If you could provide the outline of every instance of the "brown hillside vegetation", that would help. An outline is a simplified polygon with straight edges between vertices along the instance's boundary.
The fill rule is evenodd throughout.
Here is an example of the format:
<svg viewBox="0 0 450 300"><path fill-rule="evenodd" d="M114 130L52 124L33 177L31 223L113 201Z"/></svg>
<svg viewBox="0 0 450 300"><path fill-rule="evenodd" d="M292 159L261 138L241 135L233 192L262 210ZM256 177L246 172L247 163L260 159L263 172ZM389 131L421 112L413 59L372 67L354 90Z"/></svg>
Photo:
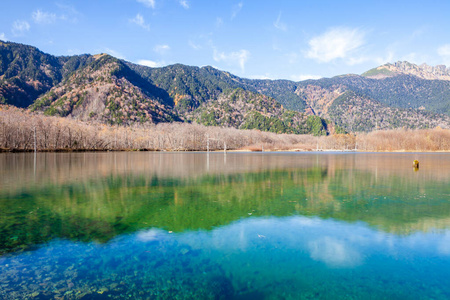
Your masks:
<svg viewBox="0 0 450 300"><path fill-rule="evenodd" d="M144 124L129 126L107 125L95 122L83 122L70 118L47 116L8 106L0 106L0 147L5 151L32 151L34 147L35 135L37 150L42 151L129 150L200 151L207 150L208 139L210 150L223 150L225 146L229 150L241 149L245 147L263 147L268 150L283 149L289 149L296 145L308 145L315 141L314 137L305 135L279 134L264 132L257 130L239 130L232 128L209 127L197 124L175 123Z"/></svg>
<svg viewBox="0 0 450 300"><path fill-rule="evenodd" d="M407 130L403 129L389 130L360 134L339 134L328 136L314 137L310 135L278 134L256 130L239 130L232 128L209 127L197 124L175 123L165 123L127 126L107 125L94 122L88 123L69 118L55 117L48 116L9 106L1 105L0 110L0 148L4 151L33 151L36 143L37 151L82 151L127 150L175 151L206 151L208 143L211 150L244 150L257 151L294 150L298 151L329 150L389 151L450 151L450 130L440 128L425 130Z"/></svg>
<svg viewBox="0 0 450 300"><path fill-rule="evenodd" d="M46 115L63 117L68 116L85 121L101 122L108 124L129 125L135 123L146 123L171 122L179 119L169 106L161 99L151 96L138 86L144 84L136 79L137 75L120 61L108 55L97 56L95 61L84 68L75 72L65 80L52 88L49 92L37 99L30 107L32 111L43 111ZM147 83L146 89L158 89L154 86Z"/></svg>
<svg viewBox="0 0 450 300"><path fill-rule="evenodd" d="M450 151L450 129L434 128L436 129L416 130L409 130L401 129L377 131L365 134L358 134L357 139L357 146L358 150L369 151L438 151Z"/></svg>

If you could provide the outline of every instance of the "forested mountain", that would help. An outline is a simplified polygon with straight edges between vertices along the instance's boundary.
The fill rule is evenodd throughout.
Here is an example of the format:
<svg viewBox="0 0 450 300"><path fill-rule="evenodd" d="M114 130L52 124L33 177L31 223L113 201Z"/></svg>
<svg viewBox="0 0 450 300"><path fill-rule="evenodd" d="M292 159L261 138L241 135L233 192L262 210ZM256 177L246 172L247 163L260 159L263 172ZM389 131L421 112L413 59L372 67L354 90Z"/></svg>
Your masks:
<svg viewBox="0 0 450 300"><path fill-rule="evenodd" d="M179 112L188 112L194 110L201 104L212 100L216 100L221 93L225 90L240 88L250 89L252 91L256 91L256 89L247 87L240 78L233 75L227 72L217 70L209 66L200 68L178 64L168 66L160 68L151 68L130 63L127 63L128 66L149 81L168 92Z"/></svg>
<svg viewBox="0 0 450 300"><path fill-rule="evenodd" d="M419 66L404 62L380 66L361 75L348 75L298 82L286 80L254 80L242 78L211 67L196 67L177 64L159 68L151 68L124 61L105 54L93 55L63 56L58 57L43 53L34 47L13 43L0 42L0 103L24 107L50 115L67 116L83 120L93 120L111 124L155 123L181 121L239 128L255 128L266 131L298 133L331 133L336 127L349 131L369 131L382 128L428 128L438 126L450 129L450 82L447 78L450 71L444 66L431 67L424 65Z"/></svg>
<svg viewBox="0 0 450 300"><path fill-rule="evenodd" d="M297 83L287 80L256 80L241 78L224 71L221 71L209 66L199 68L195 67L178 64L160 68L151 68L130 63L127 63L130 67L142 76L149 79L160 87L168 91L170 95L174 98L177 106L181 110L191 110L196 108L202 103L218 97L225 90L239 88L263 94L273 98L290 109L301 112L306 108L305 101L295 92L297 88Z"/></svg>
<svg viewBox="0 0 450 300"><path fill-rule="evenodd" d="M69 56L58 57L46 54L34 47L13 43L7 43L0 41L0 103L5 104L11 104L20 107L26 107L33 103L38 96L46 92L65 78L74 71L91 62L93 58L89 55Z"/></svg>
<svg viewBox="0 0 450 300"><path fill-rule="evenodd" d="M316 135L323 135L330 132L334 132L335 128L325 120L320 117L285 109L282 105L273 98L259 93L248 91L239 88L234 90L227 90L220 94L217 101L209 101L199 106L192 114L189 118L201 124L209 126L219 126L232 127L242 129L256 129L278 133L286 133L303 134L312 133Z"/></svg>
<svg viewBox="0 0 450 300"><path fill-rule="evenodd" d="M444 80L427 80L411 75L399 74L399 75L378 79L367 78L363 76L353 75L342 76L311 81L307 81L299 83L299 87L296 92L310 102L312 97L304 92L312 87L322 89L331 92L343 93L346 89L366 96L390 106L407 109L411 108L425 110L437 113L442 113L450 115L450 81ZM314 106L314 102L309 104Z"/></svg>
<svg viewBox="0 0 450 300"><path fill-rule="evenodd" d="M450 116L444 115L438 115L425 111L392 107L370 98L361 94L358 94L352 91L347 91L335 99L328 109L327 115L338 125L346 129L351 132L361 131L368 132L375 130L383 130L397 128L419 128L423 129L427 128L446 127L450 124Z"/></svg>
<svg viewBox="0 0 450 300"><path fill-rule="evenodd" d="M142 78L121 61L106 54L93 56L94 60L89 64L73 73L60 83L55 86L48 92L36 100L30 107L33 111L38 110L44 111L46 115L71 116L83 120L96 120L104 123L129 125L137 122L142 123L149 122L153 123L179 121L181 120L173 109L173 102L165 90L159 88Z"/></svg>

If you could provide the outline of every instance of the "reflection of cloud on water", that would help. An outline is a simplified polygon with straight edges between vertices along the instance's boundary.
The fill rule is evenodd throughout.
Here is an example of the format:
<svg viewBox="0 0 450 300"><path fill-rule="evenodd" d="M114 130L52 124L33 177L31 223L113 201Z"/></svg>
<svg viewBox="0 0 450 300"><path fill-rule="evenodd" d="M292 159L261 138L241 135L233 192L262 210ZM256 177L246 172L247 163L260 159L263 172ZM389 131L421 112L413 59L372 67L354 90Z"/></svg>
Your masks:
<svg viewBox="0 0 450 300"><path fill-rule="evenodd" d="M287 220L293 225L291 226L300 226L311 227L320 225L321 220L317 218L303 217L294 217L296 218L291 218Z"/></svg>
<svg viewBox="0 0 450 300"><path fill-rule="evenodd" d="M450 231L438 232L425 234L421 233L403 236L375 230L362 222L348 223L331 219L322 219L315 217L294 216L281 218L272 217L268 218L247 218L215 229L211 231L189 232L177 235L178 241L189 245L195 249L206 249L220 256L236 255L239 259L252 261L258 256L260 265L267 261L282 265L288 261L290 265L300 264L307 260L322 262L331 268L351 268L369 264L382 257L388 261L410 260L417 255L429 255L445 257L450 257Z"/></svg>
<svg viewBox="0 0 450 300"><path fill-rule="evenodd" d="M438 248L439 253L443 255L450 256L450 232L446 232L439 241L437 248Z"/></svg>
<svg viewBox="0 0 450 300"><path fill-rule="evenodd" d="M349 245L345 242L331 237L325 236L325 237L312 241L308 242L308 247L312 259L323 262L330 266L337 267L351 267L356 266L361 264L363 259L360 253L359 253Z"/></svg>
<svg viewBox="0 0 450 300"><path fill-rule="evenodd" d="M136 239L139 241L144 242L148 242L158 240L160 240L163 236L165 232L162 230L161 230L153 228L152 229L141 231L138 234L137 232Z"/></svg>

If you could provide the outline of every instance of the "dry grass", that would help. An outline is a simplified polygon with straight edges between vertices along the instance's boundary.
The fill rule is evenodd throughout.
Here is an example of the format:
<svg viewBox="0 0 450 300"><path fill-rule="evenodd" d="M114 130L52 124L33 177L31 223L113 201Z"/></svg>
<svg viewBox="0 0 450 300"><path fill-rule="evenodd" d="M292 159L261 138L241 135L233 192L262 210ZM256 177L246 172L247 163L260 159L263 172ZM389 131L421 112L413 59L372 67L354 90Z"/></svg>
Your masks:
<svg viewBox="0 0 450 300"><path fill-rule="evenodd" d="M450 151L450 130L438 128L433 129L419 130L407 130L401 129L381 131L364 134L358 134L357 139L358 149L366 151Z"/></svg>
<svg viewBox="0 0 450 300"><path fill-rule="evenodd" d="M315 137L310 135L278 134L256 130L239 130L232 128L208 127L196 124L176 123L161 123L157 125L149 124L130 126L110 126L98 123L87 123L68 118L49 117L13 107L5 106L0 106L0 148L4 151L33 151L35 143L38 151L130 150L136 149L157 151L161 150L176 151L206 151L209 140L209 150L234 150L257 151L299 151L332 150L385 151L450 151L450 130L440 128L425 130L409 130L401 129L354 134L339 134L328 136Z"/></svg>

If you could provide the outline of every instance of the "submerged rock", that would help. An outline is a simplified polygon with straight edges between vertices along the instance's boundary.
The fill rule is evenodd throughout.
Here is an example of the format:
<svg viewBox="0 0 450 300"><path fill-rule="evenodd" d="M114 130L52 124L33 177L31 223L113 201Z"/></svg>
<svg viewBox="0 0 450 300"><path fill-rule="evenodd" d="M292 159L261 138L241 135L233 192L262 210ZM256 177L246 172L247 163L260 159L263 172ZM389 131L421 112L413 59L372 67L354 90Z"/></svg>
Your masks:
<svg viewBox="0 0 450 300"><path fill-rule="evenodd" d="M221 300L232 299L235 293L233 286L230 279L225 276L214 276L207 281L207 288L209 289L210 293L208 298L211 299Z"/></svg>

